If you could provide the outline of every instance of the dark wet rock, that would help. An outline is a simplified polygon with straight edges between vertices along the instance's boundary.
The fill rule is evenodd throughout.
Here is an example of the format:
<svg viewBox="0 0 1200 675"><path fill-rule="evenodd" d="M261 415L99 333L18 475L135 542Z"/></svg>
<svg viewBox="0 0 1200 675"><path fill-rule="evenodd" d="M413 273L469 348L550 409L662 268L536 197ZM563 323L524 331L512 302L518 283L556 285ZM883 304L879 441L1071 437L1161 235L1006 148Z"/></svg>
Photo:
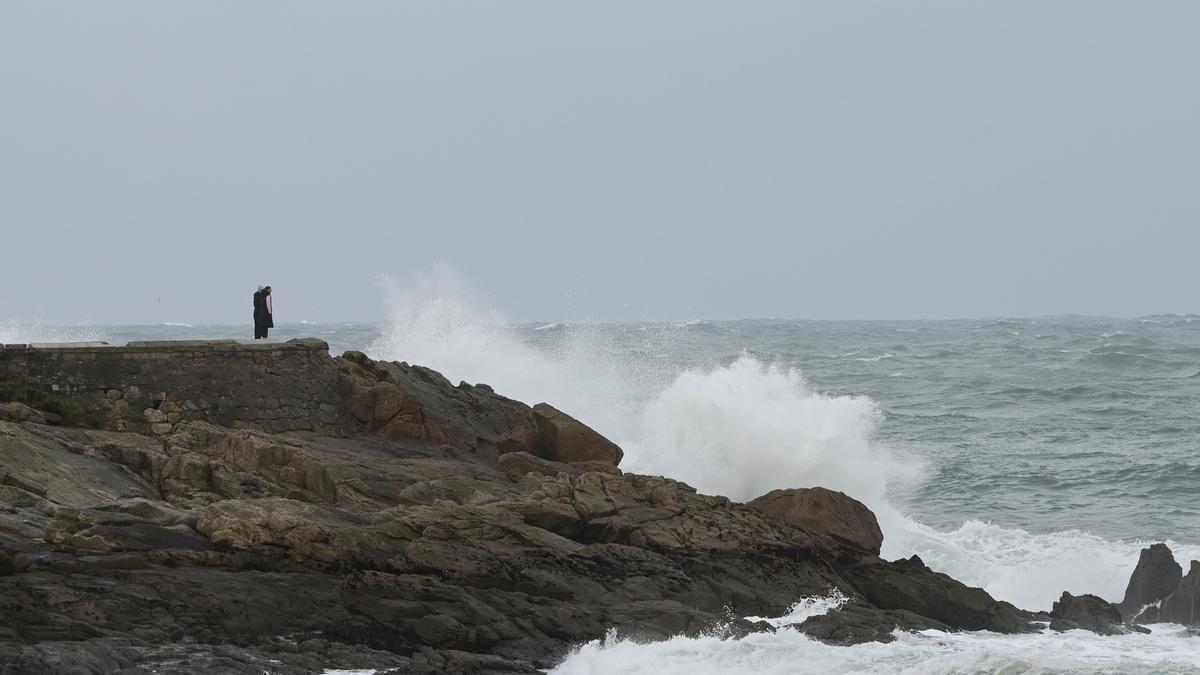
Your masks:
<svg viewBox="0 0 1200 675"><path fill-rule="evenodd" d="M1137 565L1131 576L1123 600L1117 607L1126 621L1139 621L1154 622L1157 617L1159 602L1175 591L1183 577L1182 567L1176 562L1171 551L1165 544L1157 543L1141 550Z"/></svg>
<svg viewBox="0 0 1200 675"><path fill-rule="evenodd" d="M818 487L810 488L776 490L748 502L749 505L794 526L825 534L860 547L878 556L884 537L875 516L865 505L843 493Z"/></svg>
<svg viewBox="0 0 1200 675"><path fill-rule="evenodd" d="M946 624L905 610L880 611L876 608L859 604L848 604L822 615L811 617L796 627L809 636L827 643L846 646L870 642L891 642L895 640L894 631L951 630Z"/></svg>
<svg viewBox="0 0 1200 675"><path fill-rule="evenodd" d="M1128 626L1122 623L1121 613L1116 606L1094 595L1088 594L1076 596L1064 591L1059 600L1055 602L1050 613L1051 620L1049 626L1050 630L1061 631L1076 629L1088 630L1103 635L1119 635L1134 632L1149 632L1149 630L1137 625Z"/></svg>
<svg viewBox="0 0 1200 675"><path fill-rule="evenodd" d="M975 630L987 630L1004 633L1032 632L1031 615L1006 602L997 601L982 589L967 586L944 574L932 571L915 555L910 558L889 562L876 558L867 558L845 570L844 575L859 592L873 605L883 610L905 610L958 629Z"/></svg>
<svg viewBox="0 0 1200 675"><path fill-rule="evenodd" d="M1190 568L1188 574L1184 576L1175 590L1160 602L1158 619L1162 622L1178 623L1189 626L1200 626L1200 561L1193 560L1190 564Z"/></svg>

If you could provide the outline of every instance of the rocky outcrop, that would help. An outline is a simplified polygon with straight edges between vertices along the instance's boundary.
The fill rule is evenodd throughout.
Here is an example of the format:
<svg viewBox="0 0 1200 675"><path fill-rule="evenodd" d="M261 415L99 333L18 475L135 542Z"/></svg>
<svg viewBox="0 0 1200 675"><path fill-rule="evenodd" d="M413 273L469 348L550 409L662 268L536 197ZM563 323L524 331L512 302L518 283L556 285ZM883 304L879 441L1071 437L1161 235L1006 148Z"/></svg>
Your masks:
<svg viewBox="0 0 1200 675"><path fill-rule="evenodd" d="M874 606L884 610L906 611L956 629L993 631L1003 633L1032 632L1031 615L1006 602L998 602L980 588L969 587L944 574L933 571L916 555L910 558L888 562L875 557L867 557L844 569L842 573L864 599Z"/></svg>
<svg viewBox="0 0 1200 675"><path fill-rule="evenodd" d="M395 440L418 440L473 449L483 456L495 457L497 440L515 428L532 429L531 409L524 404L498 395L488 386L462 383L455 387L439 373L427 368L400 363L376 362L357 352L348 352L336 361L343 380L340 386L354 418L363 423L367 433Z"/></svg>
<svg viewBox="0 0 1200 675"><path fill-rule="evenodd" d="M812 488L775 490L752 501L748 504L790 525L825 534L860 547L874 554L879 555L883 539L883 535L875 516L865 505L843 493L818 487Z"/></svg>
<svg viewBox="0 0 1200 675"><path fill-rule="evenodd" d="M1122 623L1122 616L1117 607L1094 595L1088 594L1077 596L1064 592L1058 601L1054 602L1050 615L1049 629L1057 631L1079 629L1086 630L1103 635L1118 635L1133 632L1150 632L1139 626L1127 626Z"/></svg>
<svg viewBox="0 0 1200 675"><path fill-rule="evenodd" d="M396 668L400 672L531 672L552 666L571 647L607 633L652 640L725 628L736 633L766 628L735 617L783 615L797 599L837 591L848 598L843 608L800 626L812 636L838 643L891 639L893 629L1027 631L1029 615L912 560L881 561L873 515L848 497L811 491L750 506L706 494L666 477L623 474L620 448L573 418L542 404L531 408L480 385L452 384L434 371L401 363L380 363L353 352L335 360L306 347L253 351L186 345L175 364L164 348L58 356L59 375L35 355L37 382L59 382L59 394L103 413L101 428L43 424L41 419L0 420L0 662L9 672L309 673L328 668ZM131 414L147 395L160 404L145 421ZM118 376L104 364L71 365L110 358L131 368ZM210 380L196 385L183 375L190 366ZM236 375L220 372L221 359L245 367Z"/></svg>
<svg viewBox="0 0 1200 675"><path fill-rule="evenodd" d="M1192 560L1188 574L1183 577L1177 587L1166 597L1161 601L1158 617L1158 621L1165 622L1178 623L1190 626L1200 626L1200 561Z"/></svg>
<svg viewBox="0 0 1200 675"><path fill-rule="evenodd" d="M1118 606L1121 614L1127 621L1134 622L1140 621L1153 622L1157 620L1158 604L1178 587L1183 576L1182 568L1175 560L1171 551L1165 544L1157 543L1141 550L1137 565L1130 579L1123 600Z"/></svg>
<svg viewBox="0 0 1200 675"><path fill-rule="evenodd" d="M1057 630L1083 629L1107 635L1149 631L1140 624L1176 623L1195 628L1200 626L1200 561L1192 561L1189 573L1185 576L1166 544L1156 543L1142 550L1122 602L1118 605L1111 605L1095 595L1073 596L1065 591L1052 610L1050 628Z"/></svg>

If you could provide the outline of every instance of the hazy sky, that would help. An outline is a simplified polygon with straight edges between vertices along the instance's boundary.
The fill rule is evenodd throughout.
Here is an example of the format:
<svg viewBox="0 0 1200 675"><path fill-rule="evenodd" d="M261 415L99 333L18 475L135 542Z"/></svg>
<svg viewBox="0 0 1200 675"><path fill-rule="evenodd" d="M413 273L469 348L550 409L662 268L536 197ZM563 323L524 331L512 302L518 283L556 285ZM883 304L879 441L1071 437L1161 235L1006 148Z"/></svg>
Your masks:
<svg viewBox="0 0 1200 675"><path fill-rule="evenodd" d="M1123 316L1200 310L1200 2L1187 1L869 2L863 1L387 2L59 2L6 0L0 14L0 318L62 322L249 322L251 292L259 282L275 286L280 320L373 319L385 313L379 274L403 280L440 260L454 267L512 320L783 317L896 318L1098 313Z"/></svg>

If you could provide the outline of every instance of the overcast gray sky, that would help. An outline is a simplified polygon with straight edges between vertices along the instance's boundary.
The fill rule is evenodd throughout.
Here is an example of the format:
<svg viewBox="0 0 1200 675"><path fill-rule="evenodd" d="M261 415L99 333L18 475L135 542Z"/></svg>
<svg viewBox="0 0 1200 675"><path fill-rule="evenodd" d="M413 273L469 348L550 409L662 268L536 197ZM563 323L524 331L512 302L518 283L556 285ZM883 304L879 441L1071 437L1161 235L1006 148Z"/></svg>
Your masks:
<svg viewBox="0 0 1200 675"><path fill-rule="evenodd" d="M6 0L0 10L0 319L109 322L247 322L255 284L272 283L285 320L373 319L385 313L377 275L407 276L440 260L454 267L512 320L784 317L910 318L1091 313L1120 316L1200 310L1200 3L1192 1L866 2L728 1L530 2L58 2Z"/></svg>

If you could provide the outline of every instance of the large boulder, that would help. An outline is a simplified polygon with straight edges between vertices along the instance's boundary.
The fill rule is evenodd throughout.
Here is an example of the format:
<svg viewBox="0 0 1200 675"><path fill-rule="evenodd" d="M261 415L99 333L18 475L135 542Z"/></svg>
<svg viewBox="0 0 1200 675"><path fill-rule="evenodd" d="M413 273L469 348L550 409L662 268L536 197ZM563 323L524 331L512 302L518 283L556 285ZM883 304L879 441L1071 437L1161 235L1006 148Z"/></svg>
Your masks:
<svg viewBox="0 0 1200 675"><path fill-rule="evenodd" d="M875 515L862 503L840 492L817 487L809 488L775 490L751 501L748 505L796 527L824 534L854 545L876 555L880 552L883 536Z"/></svg>
<svg viewBox="0 0 1200 675"><path fill-rule="evenodd" d="M617 466L623 458L623 452L621 448L583 423L545 403L539 403L532 408L532 416L537 432L540 452L534 453L548 460L560 462L602 462Z"/></svg>
<svg viewBox="0 0 1200 675"><path fill-rule="evenodd" d="M1192 560L1187 575L1183 577L1176 589L1160 603L1159 620L1163 622L1176 623L1192 626L1200 626L1200 561Z"/></svg>
<svg viewBox="0 0 1200 675"><path fill-rule="evenodd" d="M1091 631L1103 635L1115 635L1126 634L1133 631L1150 632L1138 626L1127 627L1122 622L1122 616L1117 607L1097 596L1089 594L1074 596L1068 592L1064 592L1058 601L1054 603L1050 613L1051 621L1048 628L1057 631L1079 629Z"/></svg>
<svg viewBox="0 0 1200 675"><path fill-rule="evenodd" d="M1131 577L1123 601L1117 606L1126 621L1156 621L1158 603L1177 589L1183 576L1182 568L1175 560L1171 551L1165 544L1157 543L1141 550L1137 565Z"/></svg>

